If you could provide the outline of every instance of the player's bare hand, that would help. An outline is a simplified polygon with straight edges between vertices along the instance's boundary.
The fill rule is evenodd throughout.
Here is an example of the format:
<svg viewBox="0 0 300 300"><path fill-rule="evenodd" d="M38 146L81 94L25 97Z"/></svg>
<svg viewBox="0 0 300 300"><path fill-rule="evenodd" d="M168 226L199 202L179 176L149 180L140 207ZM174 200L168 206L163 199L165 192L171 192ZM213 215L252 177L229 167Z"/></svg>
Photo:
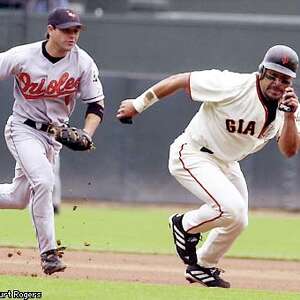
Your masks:
<svg viewBox="0 0 300 300"><path fill-rule="evenodd" d="M132 103L133 99L129 99L122 101L118 110L117 113L116 117L119 119L122 119L131 118L137 114L139 113L135 110L135 109Z"/></svg>
<svg viewBox="0 0 300 300"><path fill-rule="evenodd" d="M298 97L297 96L293 88L291 87L287 87L285 90L285 91L279 104L279 105L283 105L288 107L292 110L291 111L287 113L294 113L297 109L299 105Z"/></svg>

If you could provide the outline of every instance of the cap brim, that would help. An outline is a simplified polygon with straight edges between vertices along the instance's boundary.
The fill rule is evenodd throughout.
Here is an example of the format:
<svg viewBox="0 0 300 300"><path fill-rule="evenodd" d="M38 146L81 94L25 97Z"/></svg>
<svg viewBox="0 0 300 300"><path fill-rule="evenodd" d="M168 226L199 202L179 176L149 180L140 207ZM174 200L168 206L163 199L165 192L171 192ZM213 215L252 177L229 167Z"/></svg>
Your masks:
<svg viewBox="0 0 300 300"><path fill-rule="evenodd" d="M296 78L296 73L289 69L282 66L278 64L270 63L265 63L263 64L266 69L270 69L274 71L278 72L291 77L294 78Z"/></svg>
<svg viewBox="0 0 300 300"><path fill-rule="evenodd" d="M55 25L56 28L61 29L65 29L73 27L78 27L78 26L82 28L84 28L83 24L79 22L70 22L66 23L57 25Z"/></svg>

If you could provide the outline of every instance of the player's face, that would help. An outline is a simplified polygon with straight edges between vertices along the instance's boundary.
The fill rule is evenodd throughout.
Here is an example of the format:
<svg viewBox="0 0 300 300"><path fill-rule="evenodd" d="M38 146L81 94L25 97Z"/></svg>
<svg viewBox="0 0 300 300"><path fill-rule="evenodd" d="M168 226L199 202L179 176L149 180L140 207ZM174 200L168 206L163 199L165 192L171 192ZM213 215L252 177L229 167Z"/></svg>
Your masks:
<svg viewBox="0 0 300 300"><path fill-rule="evenodd" d="M75 26L77 27L72 27L64 29L53 28L53 27L48 30L48 32L52 41L56 46L58 48L63 51L69 51L74 47L78 40L80 35L81 27L79 26Z"/></svg>
<svg viewBox="0 0 300 300"><path fill-rule="evenodd" d="M285 88L286 88L292 85L292 81L293 79L291 77L281 73L271 70L266 69L263 79L260 80L260 84L261 90L264 96L268 99L276 101L279 101L283 95Z"/></svg>

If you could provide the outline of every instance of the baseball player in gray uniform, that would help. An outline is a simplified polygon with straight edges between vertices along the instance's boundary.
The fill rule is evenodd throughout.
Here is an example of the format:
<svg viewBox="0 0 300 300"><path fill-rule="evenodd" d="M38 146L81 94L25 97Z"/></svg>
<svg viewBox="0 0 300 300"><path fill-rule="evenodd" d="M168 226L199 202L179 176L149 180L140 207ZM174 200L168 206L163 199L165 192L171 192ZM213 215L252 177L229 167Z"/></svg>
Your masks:
<svg viewBox="0 0 300 300"><path fill-rule="evenodd" d="M77 13L71 10L60 8L51 12L48 17L47 40L19 46L13 48L0 54L0 78L4 79L10 76L14 77L14 101L13 112L7 122L5 129L5 136L8 147L16 161L15 176L11 184L0 184L0 208L7 209L23 209L30 203L31 212L41 256L41 262L42 270L47 274L63 271L66 267L60 258L61 253L56 247L52 194L54 183L54 160L62 146L53 133L53 129L65 128L75 105L75 99L80 95L81 100L87 104L83 133L87 141L93 135L103 116L104 98L102 86L98 76L98 69L92 58L83 50L76 45L83 26Z"/></svg>
<svg viewBox="0 0 300 300"><path fill-rule="evenodd" d="M61 184L60 171L60 155L56 155L56 156L54 159L54 186L52 198L53 204L54 214L58 215L60 213L62 198Z"/></svg>
<svg viewBox="0 0 300 300"><path fill-rule="evenodd" d="M171 216L169 222L178 255L187 266L184 277L190 282L196 282L208 287L230 288L230 283L221 278L221 271L216 265L248 223L248 193L246 183L238 162L246 156L259 150L272 138L277 137L279 150L285 157L291 157L298 152L300 140L298 130L298 98L292 86L298 65L298 57L295 51L284 45L275 45L267 51L257 73L245 74L216 70L199 71L171 76L157 83L135 99L127 99L122 102L117 113L117 118L127 120L140 113L161 99L182 89L188 91L193 101L203 101L202 105L185 130L170 147L169 168L172 175L187 189L205 203L200 208ZM208 237L199 249L196 248L202 233L210 231Z"/></svg>

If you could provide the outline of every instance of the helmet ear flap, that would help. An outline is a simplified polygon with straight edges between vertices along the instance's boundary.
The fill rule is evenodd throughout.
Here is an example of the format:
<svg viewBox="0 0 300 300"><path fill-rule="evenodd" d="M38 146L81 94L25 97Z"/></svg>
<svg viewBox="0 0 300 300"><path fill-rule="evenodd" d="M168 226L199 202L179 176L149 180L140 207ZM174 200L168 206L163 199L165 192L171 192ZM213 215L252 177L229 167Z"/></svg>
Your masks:
<svg viewBox="0 0 300 300"><path fill-rule="evenodd" d="M265 71L265 67L264 67L263 63L261 63L258 68L259 78L262 79L263 79Z"/></svg>
<svg viewBox="0 0 300 300"><path fill-rule="evenodd" d="M261 74L263 73L264 69L264 65L262 64L260 64L258 68L258 73Z"/></svg>

